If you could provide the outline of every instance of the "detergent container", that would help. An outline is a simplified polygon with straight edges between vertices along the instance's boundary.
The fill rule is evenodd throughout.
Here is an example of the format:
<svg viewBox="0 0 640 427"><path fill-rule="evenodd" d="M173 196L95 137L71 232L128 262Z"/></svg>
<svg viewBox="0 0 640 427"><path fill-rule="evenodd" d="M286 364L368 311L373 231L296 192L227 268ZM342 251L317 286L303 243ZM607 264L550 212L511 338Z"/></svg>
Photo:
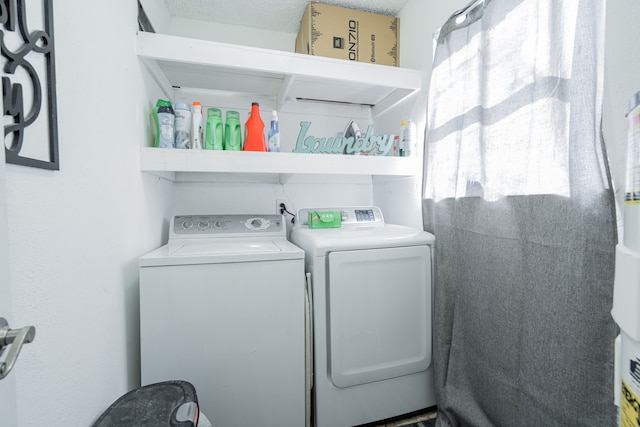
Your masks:
<svg viewBox="0 0 640 427"><path fill-rule="evenodd" d="M175 148L184 149L190 148L190 139L191 117L191 111L189 106L183 102L177 102L175 110Z"/></svg>
<svg viewBox="0 0 640 427"><path fill-rule="evenodd" d="M156 135L154 145L160 148L174 148L175 144L175 132L174 128L175 124L175 114L170 101L166 100L158 99L156 105L154 112L154 116Z"/></svg>
<svg viewBox="0 0 640 427"><path fill-rule="evenodd" d="M217 108L209 108L207 114L207 118L205 132L205 149L212 150L224 150L223 131L221 110Z"/></svg>
<svg viewBox="0 0 640 427"><path fill-rule="evenodd" d="M202 132L202 105L198 102L193 102L191 108L191 149L203 149Z"/></svg>
<svg viewBox="0 0 640 427"><path fill-rule="evenodd" d="M240 124L240 120L238 111L228 110L226 113L225 127L224 132L224 150L243 150L242 141L242 134Z"/></svg>
<svg viewBox="0 0 640 427"><path fill-rule="evenodd" d="M265 136L265 131L264 133L265 126L260 114L259 104L253 101L250 114L245 125L246 135L244 146L244 151L267 151Z"/></svg>

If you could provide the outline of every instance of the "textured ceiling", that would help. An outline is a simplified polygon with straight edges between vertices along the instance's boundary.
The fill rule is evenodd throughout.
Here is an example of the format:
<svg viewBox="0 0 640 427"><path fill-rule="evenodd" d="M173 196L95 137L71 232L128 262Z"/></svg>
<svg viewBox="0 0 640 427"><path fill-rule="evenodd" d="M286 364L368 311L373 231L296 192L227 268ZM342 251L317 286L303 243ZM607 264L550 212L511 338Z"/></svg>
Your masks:
<svg viewBox="0 0 640 427"><path fill-rule="evenodd" d="M299 27L299 23L308 0L170 0L165 0L168 9L172 16L228 24L232 24L282 32L296 33ZM322 3L332 4L387 15L396 16L408 0L321 0Z"/></svg>

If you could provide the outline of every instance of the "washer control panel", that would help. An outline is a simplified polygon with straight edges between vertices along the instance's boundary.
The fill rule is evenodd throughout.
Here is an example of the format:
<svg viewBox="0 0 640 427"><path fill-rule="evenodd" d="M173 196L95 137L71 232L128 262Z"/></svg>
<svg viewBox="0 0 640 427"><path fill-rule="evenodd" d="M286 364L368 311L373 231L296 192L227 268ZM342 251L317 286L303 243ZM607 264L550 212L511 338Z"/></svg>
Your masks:
<svg viewBox="0 0 640 427"><path fill-rule="evenodd" d="M191 237L206 237L204 236L222 237L226 235L238 235L259 233L282 234L286 234L286 230L283 216L279 215L179 215L173 217L170 229L170 238Z"/></svg>

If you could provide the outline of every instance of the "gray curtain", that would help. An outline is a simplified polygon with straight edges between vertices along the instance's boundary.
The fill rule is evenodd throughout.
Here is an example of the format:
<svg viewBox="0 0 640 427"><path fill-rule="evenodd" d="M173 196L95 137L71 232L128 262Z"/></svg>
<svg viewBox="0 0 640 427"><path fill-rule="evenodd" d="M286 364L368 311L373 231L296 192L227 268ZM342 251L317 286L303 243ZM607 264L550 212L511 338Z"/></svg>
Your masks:
<svg viewBox="0 0 640 427"><path fill-rule="evenodd" d="M438 35L429 94L423 209L424 227L436 235L436 266L434 340L434 358L439 427L470 426L538 427L561 426L614 426L616 418L613 397L613 356L616 327L611 317L616 232L615 205L601 132L604 17L604 0L487 0L475 2L446 21Z"/></svg>

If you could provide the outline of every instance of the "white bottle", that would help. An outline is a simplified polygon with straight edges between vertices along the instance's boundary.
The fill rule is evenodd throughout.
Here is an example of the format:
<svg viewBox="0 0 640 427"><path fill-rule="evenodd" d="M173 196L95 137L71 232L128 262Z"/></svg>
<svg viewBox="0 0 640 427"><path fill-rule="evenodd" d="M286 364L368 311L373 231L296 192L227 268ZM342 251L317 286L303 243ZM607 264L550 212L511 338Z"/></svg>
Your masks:
<svg viewBox="0 0 640 427"><path fill-rule="evenodd" d="M193 102L191 109L191 149L203 149L202 138L202 105L198 102Z"/></svg>
<svg viewBox="0 0 640 427"><path fill-rule="evenodd" d="M177 102L175 110L175 148L182 149L190 148L191 144L190 136L191 132L191 112L188 105L183 102Z"/></svg>
<svg viewBox="0 0 640 427"><path fill-rule="evenodd" d="M407 120L403 128L403 136L404 136L402 144L404 149L404 156L408 157L412 156L416 154L416 141L417 135L416 124L411 120Z"/></svg>

